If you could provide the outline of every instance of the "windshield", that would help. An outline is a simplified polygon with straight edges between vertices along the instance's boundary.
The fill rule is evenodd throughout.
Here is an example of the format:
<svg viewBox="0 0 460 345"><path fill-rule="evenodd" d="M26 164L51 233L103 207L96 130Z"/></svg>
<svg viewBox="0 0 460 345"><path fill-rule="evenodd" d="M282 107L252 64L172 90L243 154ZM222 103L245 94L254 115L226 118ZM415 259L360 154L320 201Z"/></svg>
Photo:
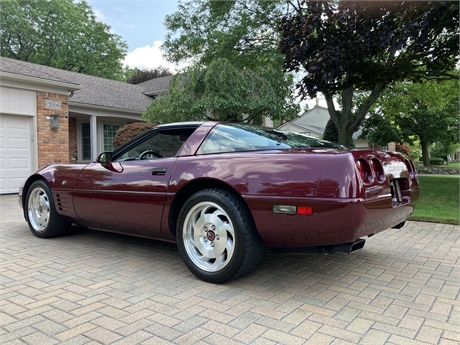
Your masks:
<svg viewBox="0 0 460 345"><path fill-rule="evenodd" d="M242 151L270 150L277 149L304 148L344 148L343 146L298 133L284 131L277 129L267 127L244 124L220 124L213 128L205 140L198 153L201 154L216 153Z"/></svg>

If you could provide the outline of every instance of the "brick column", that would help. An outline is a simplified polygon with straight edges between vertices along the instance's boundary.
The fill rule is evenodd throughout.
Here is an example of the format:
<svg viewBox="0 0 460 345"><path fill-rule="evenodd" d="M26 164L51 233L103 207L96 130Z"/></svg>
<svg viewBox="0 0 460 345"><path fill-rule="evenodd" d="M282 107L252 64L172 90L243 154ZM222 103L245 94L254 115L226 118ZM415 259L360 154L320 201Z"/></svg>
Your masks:
<svg viewBox="0 0 460 345"><path fill-rule="evenodd" d="M68 95L39 91L37 93L37 128L38 158L38 164L39 168L56 163L69 163L69 129L68 106ZM60 127L56 130L50 129L50 121L49 117L54 114L60 114ZM46 108L46 100L49 100L61 102L61 109L58 110Z"/></svg>

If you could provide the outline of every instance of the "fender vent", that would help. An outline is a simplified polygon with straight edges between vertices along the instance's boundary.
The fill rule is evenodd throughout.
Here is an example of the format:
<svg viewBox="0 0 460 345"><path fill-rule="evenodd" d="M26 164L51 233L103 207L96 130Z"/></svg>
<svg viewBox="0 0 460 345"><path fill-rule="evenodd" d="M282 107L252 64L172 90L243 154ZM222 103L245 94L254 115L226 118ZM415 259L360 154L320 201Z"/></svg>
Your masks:
<svg viewBox="0 0 460 345"><path fill-rule="evenodd" d="M65 194L57 194L55 195L56 205L56 209L63 212L58 212L60 213L64 213L68 212L70 208L71 202L70 196Z"/></svg>
<svg viewBox="0 0 460 345"><path fill-rule="evenodd" d="M57 203L56 207L61 211L63 211L62 198L61 200L60 194L56 194L56 201Z"/></svg>

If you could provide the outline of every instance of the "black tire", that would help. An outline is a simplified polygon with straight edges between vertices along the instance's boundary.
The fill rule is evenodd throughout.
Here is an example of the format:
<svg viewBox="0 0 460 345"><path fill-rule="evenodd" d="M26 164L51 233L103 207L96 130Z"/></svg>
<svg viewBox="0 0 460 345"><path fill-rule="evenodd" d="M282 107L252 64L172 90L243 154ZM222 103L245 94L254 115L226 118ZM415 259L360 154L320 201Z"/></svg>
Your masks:
<svg viewBox="0 0 460 345"><path fill-rule="evenodd" d="M62 218L56 211L54 202L50 188L46 182L42 180L38 180L31 185L27 192L25 203L25 215L31 232L36 236L42 238L48 238L61 236L67 233L71 227L72 223Z"/></svg>
<svg viewBox="0 0 460 345"><path fill-rule="evenodd" d="M255 269L263 257L265 246L257 231L251 215L247 207L238 195L226 190L218 189L205 189L194 194L186 201L181 210L178 218L176 232L179 253L186 266L197 278L210 283L224 283L246 274Z"/></svg>

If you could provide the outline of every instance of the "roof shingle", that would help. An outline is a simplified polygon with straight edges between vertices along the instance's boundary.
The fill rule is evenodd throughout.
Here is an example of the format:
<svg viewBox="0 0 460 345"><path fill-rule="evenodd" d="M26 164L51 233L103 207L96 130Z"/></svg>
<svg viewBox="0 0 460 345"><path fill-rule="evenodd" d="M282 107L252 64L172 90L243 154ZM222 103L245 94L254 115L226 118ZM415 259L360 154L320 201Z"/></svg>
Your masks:
<svg viewBox="0 0 460 345"><path fill-rule="evenodd" d="M170 76L166 76L152 79L141 83L137 84L138 86L143 87L144 91L145 94L152 95L157 95L164 94L168 92L171 81L173 77L171 74Z"/></svg>
<svg viewBox="0 0 460 345"><path fill-rule="evenodd" d="M70 104L74 103L115 108L138 112L144 112L152 101L152 98L144 94L144 86L130 84L123 82L68 71L55 68L12 59L0 57L0 71L52 81L71 83L79 86L81 90L76 90L73 95L69 100Z"/></svg>

